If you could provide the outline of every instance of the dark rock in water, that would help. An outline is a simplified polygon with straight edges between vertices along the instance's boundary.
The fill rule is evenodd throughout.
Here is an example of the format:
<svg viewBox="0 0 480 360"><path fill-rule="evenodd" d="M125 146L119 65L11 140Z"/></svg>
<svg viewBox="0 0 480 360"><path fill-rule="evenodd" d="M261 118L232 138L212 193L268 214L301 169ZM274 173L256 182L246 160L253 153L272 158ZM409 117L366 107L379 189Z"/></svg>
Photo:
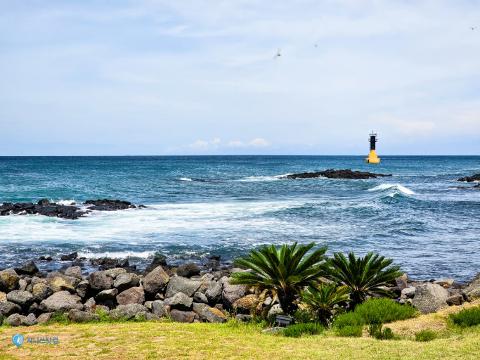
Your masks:
<svg viewBox="0 0 480 360"><path fill-rule="evenodd" d="M145 270L145 272L146 274L150 272L159 266L166 267L167 267L167 265L166 256L162 254L163 253L156 251L158 252L155 252L153 259L150 265L149 264Z"/></svg>
<svg viewBox="0 0 480 360"><path fill-rule="evenodd" d="M93 210L107 211L111 211L122 210L132 208L136 208L136 206L131 203L127 201L118 200L104 199L100 199L98 200L89 200L85 201L84 205L91 205L87 208Z"/></svg>
<svg viewBox="0 0 480 360"><path fill-rule="evenodd" d="M78 256L78 253L76 252L72 252L74 253L63 255L61 255L60 258L61 261L71 261L75 260Z"/></svg>
<svg viewBox="0 0 480 360"><path fill-rule="evenodd" d="M476 181L480 182L480 173L478 174L477 174L470 176L463 177L458 179L457 181L464 182L476 182Z"/></svg>
<svg viewBox="0 0 480 360"><path fill-rule="evenodd" d="M177 270L177 275L184 277L191 277L197 275L199 275L201 270L199 266L197 264L193 263L186 263L188 264L183 264L178 267Z"/></svg>
<svg viewBox="0 0 480 360"><path fill-rule="evenodd" d="M101 269L104 270L118 268L130 268L130 265L128 259L117 259L105 257L103 258L91 259L90 262L92 265L97 266Z"/></svg>
<svg viewBox="0 0 480 360"><path fill-rule="evenodd" d="M310 172L301 173L285 175L287 179L305 179L323 177L335 179L365 179L381 177L385 177L392 176L391 174L378 174L369 172L353 171L349 169L337 170L333 169L329 169L324 171Z"/></svg>
<svg viewBox="0 0 480 360"><path fill-rule="evenodd" d="M50 201L49 200L45 198L46 199L42 199L37 202L37 205L44 206L49 205L50 203Z"/></svg>
<svg viewBox="0 0 480 360"><path fill-rule="evenodd" d="M15 270L17 274L26 275L32 275L38 273L39 270L33 261L29 261L25 263L20 267L19 268L15 268Z"/></svg>
<svg viewBox="0 0 480 360"><path fill-rule="evenodd" d="M39 259L41 261L51 261L54 259L50 256L40 256Z"/></svg>

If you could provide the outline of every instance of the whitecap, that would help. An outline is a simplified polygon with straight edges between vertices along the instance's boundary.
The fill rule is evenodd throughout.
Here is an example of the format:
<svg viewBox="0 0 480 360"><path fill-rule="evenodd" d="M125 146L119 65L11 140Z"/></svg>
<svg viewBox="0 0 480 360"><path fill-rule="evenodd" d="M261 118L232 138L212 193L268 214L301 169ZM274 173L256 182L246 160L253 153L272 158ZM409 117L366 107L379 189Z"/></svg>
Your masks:
<svg viewBox="0 0 480 360"><path fill-rule="evenodd" d="M130 257L135 258L139 258L146 259L154 255L154 251L143 251L137 252L133 251L103 252L96 252L84 251L86 252L79 251L77 256L82 257L89 259L96 258L101 258L105 257L118 259L122 259Z"/></svg>
<svg viewBox="0 0 480 360"><path fill-rule="evenodd" d="M291 174L286 173L288 174L275 175L271 176L249 176L238 180L236 181L245 182L256 182L271 181L275 181L284 179Z"/></svg>
<svg viewBox="0 0 480 360"><path fill-rule="evenodd" d="M186 181L190 182L194 180L193 179L186 177L182 177L178 180L181 181Z"/></svg>
<svg viewBox="0 0 480 360"><path fill-rule="evenodd" d="M377 186L368 190L369 191L381 191L390 190L392 189L400 192L406 195L413 195L416 193L415 192L408 188L400 184L381 184Z"/></svg>

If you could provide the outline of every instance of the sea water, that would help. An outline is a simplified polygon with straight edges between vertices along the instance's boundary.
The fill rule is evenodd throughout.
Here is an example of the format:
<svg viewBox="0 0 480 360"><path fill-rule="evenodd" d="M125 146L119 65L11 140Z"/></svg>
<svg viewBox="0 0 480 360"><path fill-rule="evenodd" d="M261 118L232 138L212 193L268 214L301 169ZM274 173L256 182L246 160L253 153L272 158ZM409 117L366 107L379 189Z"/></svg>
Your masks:
<svg viewBox="0 0 480 360"><path fill-rule="evenodd" d="M223 259L230 260L264 244L301 243L315 242L318 246L327 245L329 253L353 251L360 255L372 250L392 259L414 278L454 277L458 280L467 280L480 270L480 189L473 189L471 184L459 183L456 178L480 172L480 156L452 157L416 157L384 156L380 165L365 165L363 157L351 156L220 156L160 157L0 157L0 202L38 201L41 197L66 204L83 202L88 199L109 198L127 200L137 204L145 204L148 208L109 212L94 212L77 220L67 220L36 215L26 216L18 215L0 217L0 268L17 265L26 260L78 251L79 255L89 258L105 256L123 258L129 256L132 263L145 264L156 251L163 252L172 263L189 260L202 261L210 255L221 255ZM285 178L285 174L328 169L328 168L362 170L394 175L390 177L362 180L348 180L323 178L291 180ZM36 261L41 268L62 266L56 262L48 264Z"/></svg>

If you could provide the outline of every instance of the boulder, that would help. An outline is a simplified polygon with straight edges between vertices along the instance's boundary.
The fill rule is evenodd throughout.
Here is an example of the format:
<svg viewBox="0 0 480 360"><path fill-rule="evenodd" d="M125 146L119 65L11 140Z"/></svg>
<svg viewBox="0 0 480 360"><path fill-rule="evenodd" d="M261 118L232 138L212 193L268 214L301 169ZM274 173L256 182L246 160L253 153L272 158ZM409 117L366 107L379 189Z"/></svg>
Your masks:
<svg viewBox="0 0 480 360"><path fill-rule="evenodd" d="M139 276L133 273L123 273L125 274L120 274L116 277L114 283L112 285L120 291L121 291L125 290L129 288L138 286L140 282L140 280Z"/></svg>
<svg viewBox="0 0 480 360"><path fill-rule="evenodd" d="M471 301L480 298L480 273L478 273L475 277L468 285L463 291L467 298Z"/></svg>
<svg viewBox="0 0 480 360"><path fill-rule="evenodd" d="M5 302L0 302L0 315L7 316L8 316L15 313L19 313L22 311L21 310L20 306L14 303L7 301Z"/></svg>
<svg viewBox="0 0 480 360"><path fill-rule="evenodd" d="M109 289L100 291L95 297L96 302L98 303L102 303L113 302L118 294L118 290L114 288L115 289Z"/></svg>
<svg viewBox="0 0 480 360"><path fill-rule="evenodd" d="M37 273L39 271L36 265L32 260L29 261L25 263L21 266L17 268L15 268L16 273L22 275L33 275Z"/></svg>
<svg viewBox="0 0 480 360"><path fill-rule="evenodd" d="M123 210L137 207L131 203L127 201L118 200L114 199L99 199L97 200L88 200L84 202L88 209L92 210L103 211L112 211Z"/></svg>
<svg viewBox="0 0 480 360"><path fill-rule="evenodd" d="M38 323L36 316L32 313L29 313L25 318L22 324L22 325L27 326L32 326Z"/></svg>
<svg viewBox="0 0 480 360"><path fill-rule="evenodd" d="M76 309L81 310L83 306L80 301L81 300L79 296L70 294L68 291L60 291L53 294L49 297L40 303L40 308L42 311L53 312L66 312L72 309Z"/></svg>
<svg viewBox="0 0 480 360"><path fill-rule="evenodd" d="M0 271L0 291L10 292L11 291L17 289L18 285L20 279L17 273L12 269L5 269L7 270Z"/></svg>
<svg viewBox="0 0 480 360"><path fill-rule="evenodd" d="M256 308L260 301L259 297L254 294L250 294L236 300L233 304L233 309L237 312L235 313L246 314L250 314L254 312Z"/></svg>
<svg viewBox="0 0 480 360"><path fill-rule="evenodd" d="M84 304L84 309L91 312L95 311L96 303L94 298L92 297L91 296Z"/></svg>
<svg viewBox="0 0 480 360"><path fill-rule="evenodd" d="M414 287L406 287L408 288L404 288L401 292L401 298L413 298L415 296L416 288Z"/></svg>
<svg viewBox="0 0 480 360"><path fill-rule="evenodd" d="M201 270L199 266L197 264L193 263L185 263L187 264L183 264L178 267L176 272L178 276L185 277L189 277L187 278L194 276L199 275Z"/></svg>
<svg viewBox="0 0 480 360"><path fill-rule="evenodd" d="M405 273L402 274L402 275L395 279L396 284L398 288L400 291L408 287L408 275Z"/></svg>
<svg viewBox="0 0 480 360"><path fill-rule="evenodd" d="M208 299L205 294L204 294L200 292L196 292L193 297L193 301L197 303L203 303L208 304Z"/></svg>
<svg viewBox="0 0 480 360"><path fill-rule="evenodd" d="M274 304L269 310L267 316L268 317L270 318L276 315L283 314L283 311L280 305L281 304Z"/></svg>
<svg viewBox="0 0 480 360"><path fill-rule="evenodd" d="M181 292L178 292L172 297L165 299L164 304L170 306L171 308L183 310L188 310L192 307L193 299L185 294Z"/></svg>
<svg viewBox="0 0 480 360"><path fill-rule="evenodd" d="M201 284L201 281L193 280L179 276L173 276L168 283L167 288L165 295L167 298L172 297L177 293L181 292L190 297L198 290Z"/></svg>
<svg viewBox="0 0 480 360"><path fill-rule="evenodd" d="M33 294L35 300L40 302L48 297L53 294L52 290L48 285L44 283L39 282L35 284L34 284L32 288L32 296Z"/></svg>
<svg viewBox="0 0 480 360"><path fill-rule="evenodd" d="M90 288L90 285L88 280L82 280L76 287L75 292L76 290L77 295L81 297L82 299L86 297Z"/></svg>
<svg viewBox="0 0 480 360"><path fill-rule="evenodd" d="M65 271L65 275L68 276L80 279L82 279L82 274L81 267L79 266L70 266L72 267L68 267Z"/></svg>
<svg viewBox="0 0 480 360"><path fill-rule="evenodd" d="M221 283L220 282L212 281L208 286L205 292L205 294L210 304L214 304L219 302L221 299L223 288Z"/></svg>
<svg viewBox="0 0 480 360"><path fill-rule="evenodd" d="M134 304L143 304L145 300L145 294L143 288L144 287L132 287L127 289L122 292L116 297L117 303L121 305Z"/></svg>
<svg viewBox="0 0 480 360"><path fill-rule="evenodd" d="M435 281L434 280L434 284L437 284L445 288L451 288L455 281L453 280L455 279L440 279Z"/></svg>
<svg viewBox="0 0 480 360"><path fill-rule="evenodd" d="M159 266L166 267L167 265L166 256L161 253L157 251L154 255L153 258L152 262L148 265L145 271L146 274L150 272Z"/></svg>
<svg viewBox="0 0 480 360"><path fill-rule="evenodd" d="M242 322L250 322L253 318L253 316L251 315L241 314L237 314L235 317L236 320Z"/></svg>
<svg viewBox="0 0 480 360"><path fill-rule="evenodd" d="M114 319L123 319L128 320L134 318L137 314L141 313L145 313L148 311L145 306L144 306L140 304L129 304L127 305L121 305L117 306L114 310L110 311L110 316Z"/></svg>
<svg viewBox="0 0 480 360"><path fill-rule="evenodd" d="M78 310L77 309L73 309L68 312L68 317L70 321L77 323L89 322L93 321L97 321L101 318L96 314L91 312Z"/></svg>
<svg viewBox="0 0 480 360"><path fill-rule="evenodd" d="M14 327L20 326L26 322L26 316L21 315L17 313L13 314L12 314L9 316L4 320L6 324L7 324Z"/></svg>
<svg viewBox="0 0 480 360"><path fill-rule="evenodd" d="M167 315L168 313L169 307L164 304L164 301L160 300L156 300L151 303L152 313L160 317L163 317Z"/></svg>
<svg viewBox="0 0 480 360"><path fill-rule="evenodd" d="M219 310L217 308L213 308L205 304L198 303L194 303L193 306L193 311L199 316L200 320L212 323L222 323L227 321L227 318L224 313L223 313Z"/></svg>
<svg viewBox="0 0 480 360"><path fill-rule="evenodd" d="M449 306L458 305L462 305L464 301L462 294L458 293L459 294L454 294L449 296L446 300L446 301Z"/></svg>
<svg viewBox="0 0 480 360"><path fill-rule="evenodd" d="M125 268L121 267L114 267L116 268L112 268L105 270L104 271L106 275L111 277L112 279L116 279L119 275L124 274L127 272Z"/></svg>
<svg viewBox="0 0 480 360"><path fill-rule="evenodd" d="M78 254L77 252L73 252L73 253L61 255L60 258L61 261L71 261L75 260L78 256Z"/></svg>
<svg viewBox="0 0 480 360"><path fill-rule="evenodd" d="M232 308L235 301L241 298L246 295L247 287L243 285L234 285L230 284L230 278L222 277L223 289L222 293L223 301L224 305L228 308Z"/></svg>
<svg viewBox="0 0 480 360"><path fill-rule="evenodd" d="M153 270L146 275L142 281L143 287L146 292L150 294L155 294L163 290L171 278L169 276L160 265Z"/></svg>
<svg viewBox="0 0 480 360"><path fill-rule="evenodd" d="M18 286L18 290L20 290L25 291L28 285L28 283L26 279L24 279L20 278Z"/></svg>
<svg viewBox="0 0 480 360"><path fill-rule="evenodd" d="M17 304L24 308L29 306L34 300L34 297L30 292L18 290L13 290L7 294L7 300L9 301Z"/></svg>
<svg viewBox="0 0 480 360"><path fill-rule="evenodd" d="M112 277L108 276L104 271L96 271L98 272L94 272L89 275L88 279L91 289L98 291L109 289L113 286L113 281Z"/></svg>
<svg viewBox="0 0 480 360"><path fill-rule="evenodd" d="M37 321L38 324L44 324L48 322L49 322L53 315L53 313L43 313L38 316Z"/></svg>
<svg viewBox="0 0 480 360"><path fill-rule="evenodd" d="M174 309L170 311L170 316L173 321L187 323L191 323L195 320L197 316L195 312L191 311L183 311L175 309Z"/></svg>
<svg viewBox="0 0 480 360"><path fill-rule="evenodd" d="M479 174L475 174L471 176L468 176L460 178L456 181L465 182L480 182L480 172Z"/></svg>
<svg viewBox="0 0 480 360"><path fill-rule="evenodd" d="M7 294L3 292L0 291L0 302L6 302L7 300L7 296L6 296Z"/></svg>
<svg viewBox="0 0 480 360"><path fill-rule="evenodd" d="M47 278L47 283L54 293L55 292L66 290L74 294L76 285L79 283L79 279L56 272L49 274Z"/></svg>
<svg viewBox="0 0 480 360"><path fill-rule="evenodd" d="M417 285L414 297L411 304L423 313L431 313L436 312L442 308L448 306L446 301L449 296L448 291L440 285L431 283L426 283Z"/></svg>
<svg viewBox="0 0 480 360"><path fill-rule="evenodd" d="M130 265L128 259L118 259L114 258L104 257L103 258L91 259L90 262L93 266L97 266L102 270L111 269L126 268L130 267ZM119 270L114 270L117 271Z"/></svg>

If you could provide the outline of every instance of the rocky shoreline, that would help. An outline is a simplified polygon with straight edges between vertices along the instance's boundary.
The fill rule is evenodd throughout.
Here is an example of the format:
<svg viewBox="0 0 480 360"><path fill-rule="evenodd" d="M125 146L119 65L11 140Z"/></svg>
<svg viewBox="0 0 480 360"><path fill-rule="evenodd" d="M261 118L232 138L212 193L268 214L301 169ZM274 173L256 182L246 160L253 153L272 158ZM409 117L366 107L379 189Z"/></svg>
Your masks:
<svg viewBox="0 0 480 360"><path fill-rule="evenodd" d="M332 169L328 169L324 171L309 172L290 174L286 175L285 178L290 179L307 179L323 177L333 179L366 179L382 177L389 177L393 174L380 174L368 172L357 171L353 171L350 169L344 169L340 170Z"/></svg>
<svg viewBox="0 0 480 360"><path fill-rule="evenodd" d="M93 211L113 211L138 208L144 208L144 205L135 205L127 201L107 199L89 200L85 201L80 208L74 203L67 205L51 202L47 199L41 199L35 204L31 202L17 203L3 203L0 207L0 216L17 215L30 215L37 214L52 217L74 220L86 215Z"/></svg>
<svg viewBox="0 0 480 360"><path fill-rule="evenodd" d="M213 257L205 264L186 263L178 266L169 266L162 256L157 256L144 272L129 266L128 261L104 258L94 260L100 270L85 273L71 253L71 260L69 266L59 271L40 272L34 262L30 261L19 267L0 271L0 321L12 326L26 326L47 322L57 313L65 314L71 322L82 322L100 320L100 314L107 314L112 319L157 320L166 317L179 322L203 322L220 323L234 317L241 321L249 321L254 314L271 316L282 312L280 306L270 293L242 285L232 285L230 281L232 272L243 271L228 264L222 264L219 257ZM395 295L398 302L411 304L423 313L435 312L444 307L460 304L480 297L480 273L468 284L460 284L451 279L420 281L411 280L405 273L389 288Z"/></svg>

